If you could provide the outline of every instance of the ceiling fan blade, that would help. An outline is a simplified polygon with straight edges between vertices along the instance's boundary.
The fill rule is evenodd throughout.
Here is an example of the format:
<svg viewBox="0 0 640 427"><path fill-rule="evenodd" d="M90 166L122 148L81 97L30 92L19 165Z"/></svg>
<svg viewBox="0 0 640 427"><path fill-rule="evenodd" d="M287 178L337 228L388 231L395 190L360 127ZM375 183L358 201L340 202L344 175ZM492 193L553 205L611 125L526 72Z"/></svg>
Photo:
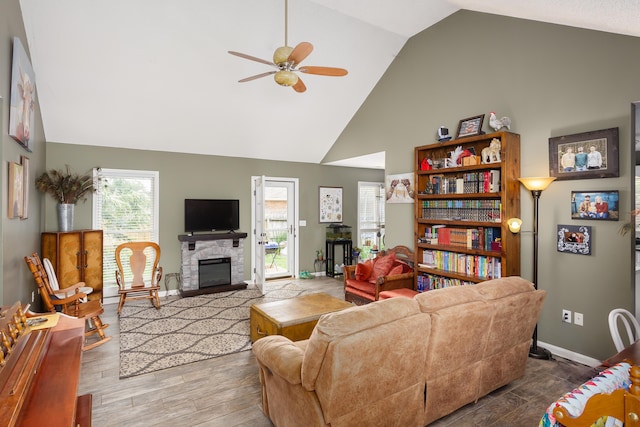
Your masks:
<svg viewBox="0 0 640 427"><path fill-rule="evenodd" d="M300 42L294 49L289 56L288 59L289 62L293 62L294 64L298 64L304 60L313 50L313 45L308 42Z"/></svg>
<svg viewBox="0 0 640 427"><path fill-rule="evenodd" d="M252 56L238 52L232 51L228 51L228 53L242 58L254 61L273 66L275 66L276 65L272 62L265 60Z"/></svg>
<svg viewBox="0 0 640 427"><path fill-rule="evenodd" d="M271 75L276 73L277 71L274 70L274 71L267 72L252 76L239 80L239 82L246 82L250 81Z"/></svg>
<svg viewBox="0 0 640 427"><path fill-rule="evenodd" d="M301 93L305 92L306 91L306 87L301 78L298 78L298 82L294 85L292 87L296 92Z"/></svg>
<svg viewBox="0 0 640 427"><path fill-rule="evenodd" d="M343 76L348 74L348 71L346 69L330 67L314 66L303 66L298 69L298 71L309 74L321 75L330 76Z"/></svg>

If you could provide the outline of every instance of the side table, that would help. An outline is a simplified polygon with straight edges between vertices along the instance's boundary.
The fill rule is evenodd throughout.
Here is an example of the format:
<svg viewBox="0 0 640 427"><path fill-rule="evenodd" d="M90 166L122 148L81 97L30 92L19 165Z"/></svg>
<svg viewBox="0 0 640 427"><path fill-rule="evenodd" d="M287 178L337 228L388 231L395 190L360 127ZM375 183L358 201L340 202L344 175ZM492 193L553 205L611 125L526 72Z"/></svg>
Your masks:
<svg viewBox="0 0 640 427"><path fill-rule="evenodd" d="M325 250L326 254L326 275L329 277L334 277L343 273L340 271L335 271L335 265L339 265L337 256L340 252L336 253L336 246L342 247L342 264L347 265L351 265L352 255L352 240L341 239L339 240L326 240L326 246Z"/></svg>

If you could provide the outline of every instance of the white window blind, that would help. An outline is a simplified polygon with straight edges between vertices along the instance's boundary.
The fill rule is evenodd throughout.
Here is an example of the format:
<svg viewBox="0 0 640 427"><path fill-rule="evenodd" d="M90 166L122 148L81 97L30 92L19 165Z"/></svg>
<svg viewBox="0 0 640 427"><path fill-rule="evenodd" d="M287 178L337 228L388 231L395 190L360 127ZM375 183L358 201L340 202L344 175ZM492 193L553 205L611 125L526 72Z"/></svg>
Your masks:
<svg viewBox="0 0 640 427"><path fill-rule="evenodd" d="M159 173L155 171L147 171L112 169L94 169L94 176L99 183L93 198L93 229L102 229L104 236L103 260L104 264L103 274L105 286L115 285L115 248L122 243L132 241L151 241L159 243L158 207L159 181Z"/></svg>
<svg viewBox="0 0 640 427"><path fill-rule="evenodd" d="M384 194L384 187L383 183L375 182L358 182L358 238L354 240L354 245L363 248L371 249L374 245L380 250L382 244L381 238L384 230L385 216L384 203L385 199Z"/></svg>

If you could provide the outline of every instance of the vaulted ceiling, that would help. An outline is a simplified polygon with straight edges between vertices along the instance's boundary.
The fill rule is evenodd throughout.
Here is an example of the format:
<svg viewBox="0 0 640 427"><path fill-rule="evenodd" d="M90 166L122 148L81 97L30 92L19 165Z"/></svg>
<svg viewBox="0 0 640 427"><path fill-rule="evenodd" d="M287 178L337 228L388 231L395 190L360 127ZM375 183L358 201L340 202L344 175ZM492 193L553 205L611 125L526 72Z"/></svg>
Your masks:
<svg viewBox="0 0 640 427"><path fill-rule="evenodd" d="M241 83L237 80L271 70L270 66L227 54L230 49L270 61L275 49L285 43L285 0L20 0L47 141L66 143L316 163L320 163L408 39L460 9L478 11L640 37L640 2L632 0L374 0L289 0L288 43L291 47L304 40L312 43L315 49L302 64L347 68L349 74L341 78L301 74L308 90L302 94L276 84L271 76ZM375 154L365 161L383 168L384 154ZM357 159L340 164L359 166Z"/></svg>

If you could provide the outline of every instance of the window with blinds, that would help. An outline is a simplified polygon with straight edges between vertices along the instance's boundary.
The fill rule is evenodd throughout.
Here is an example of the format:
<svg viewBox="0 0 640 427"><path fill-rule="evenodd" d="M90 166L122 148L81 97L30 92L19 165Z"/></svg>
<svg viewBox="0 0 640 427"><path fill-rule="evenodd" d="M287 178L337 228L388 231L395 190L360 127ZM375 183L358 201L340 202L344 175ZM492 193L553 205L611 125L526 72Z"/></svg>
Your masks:
<svg viewBox="0 0 640 427"><path fill-rule="evenodd" d="M358 238L354 242L354 246L359 246L362 250L361 258L366 258L371 249L382 249L384 231L385 217L384 203L385 199L384 194L384 184L377 182L358 182L358 229L357 234Z"/></svg>
<svg viewBox="0 0 640 427"><path fill-rule="evenodd" d="M158 219L159 203L159 172L115 169L94 169L94 177L99 184L93 198L93 229L103 229L104 241L103 256L104 266L103 273L105 286L116 285L115 276L116 265L115 258L115 248L122 243L132 241L151 241L159 243Z"/></svg>

